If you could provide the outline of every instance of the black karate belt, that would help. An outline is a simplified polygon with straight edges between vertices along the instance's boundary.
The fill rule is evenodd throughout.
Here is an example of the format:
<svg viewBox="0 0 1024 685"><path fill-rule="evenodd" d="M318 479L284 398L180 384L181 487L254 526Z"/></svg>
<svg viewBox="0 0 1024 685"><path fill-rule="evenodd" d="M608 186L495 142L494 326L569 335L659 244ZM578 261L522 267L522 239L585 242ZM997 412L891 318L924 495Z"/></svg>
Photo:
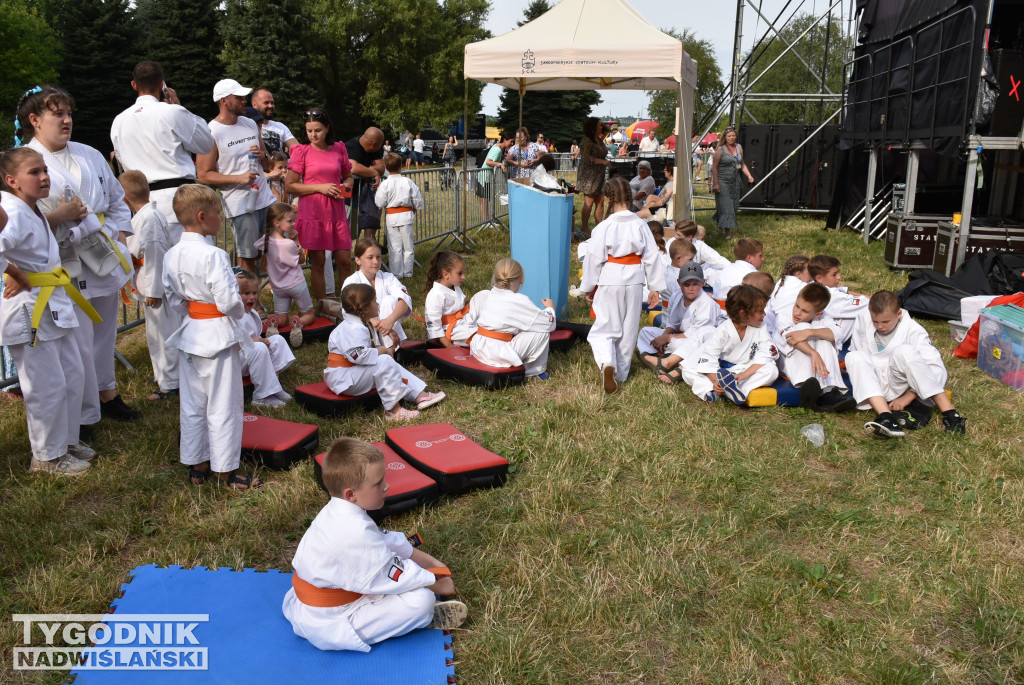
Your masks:
<svg viewBox="0 0 1024 685"><path fill-rule="evenodd" d="M169 179L159 180L148 184L150 191L154 191L172 188L176 188L186 184L197 183L195 178L180 177Z"/></svg>

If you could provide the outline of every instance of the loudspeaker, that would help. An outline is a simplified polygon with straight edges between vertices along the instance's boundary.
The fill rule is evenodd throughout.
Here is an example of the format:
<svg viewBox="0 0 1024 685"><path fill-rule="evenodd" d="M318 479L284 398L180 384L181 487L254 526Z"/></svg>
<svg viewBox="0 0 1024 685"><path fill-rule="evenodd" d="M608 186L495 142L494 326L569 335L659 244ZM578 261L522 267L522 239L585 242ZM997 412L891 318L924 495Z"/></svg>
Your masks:
<svg viewBox="0 0 1024 685"><path fill-rule="evenodd" d="M769 156L772 132L772 127L764 124L741 124L738 133L738 140L743 149L744 160L756 182L761 180L767 172L771 169ZM766 200L768 182L760 186L748 197L743 202L743 206L763 206Z"/></svg>
<svg viewBox="0 0 1024 685"><path fill-rule="evenodd" d="M824 128L805 146L802 158L802 189L801 206L813 209L830 208L835 184L837 167L838 127L832 125ZM805 127L805 138L811 135L818 127L810 125Z"/></svg>
<svg viewBox="0 0 1024 685"><path fill-rule="evenodd" d="M806 146L793 154L796 149L805 140L806 126L797 124L782 124L774 127L770 170L781 163L781 167L769 178L768 200L777 207L793 207L798 205L802 198L804 154Z"/></svg>
<svg viewBox="0 0 1024 685"><path fill-rule="evenodd" d="M990 128L990 136L1017 136L1021 131L1024 120L1024 87L1021 83L1024 78L1024 50L997 49L993 53L993 62L995 74L999 84L1000 91L992 117Z"/></svg>

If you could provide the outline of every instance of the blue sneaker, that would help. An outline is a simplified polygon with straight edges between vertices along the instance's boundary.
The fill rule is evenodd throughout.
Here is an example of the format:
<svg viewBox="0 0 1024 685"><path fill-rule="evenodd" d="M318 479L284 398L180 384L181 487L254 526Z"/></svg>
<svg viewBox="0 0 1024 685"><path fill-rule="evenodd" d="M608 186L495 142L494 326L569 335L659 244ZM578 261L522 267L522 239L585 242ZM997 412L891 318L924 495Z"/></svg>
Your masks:
<svg viewBox="0 0 1024 685"><path fill-rule="evenodd" d="M718 400L718 396L713 390L706 395L702 398L704 402L709 404L713 403Z"/></svg>
<svg viewBox="0 0 1024 685"><path fill-rule="evenodd" d="M543 381L548 381L551 377L549 373L545 371L545 372L532 377L534 380Z"/></svg>
<svg viewBox="0 0 1024 685"><path fill-rule="evenodd" d="M723 394L737 405L744 405L746 400L746 395L740 389L733 373L724 369L720 369L716 375L719 384L723 389Z"/></svg>

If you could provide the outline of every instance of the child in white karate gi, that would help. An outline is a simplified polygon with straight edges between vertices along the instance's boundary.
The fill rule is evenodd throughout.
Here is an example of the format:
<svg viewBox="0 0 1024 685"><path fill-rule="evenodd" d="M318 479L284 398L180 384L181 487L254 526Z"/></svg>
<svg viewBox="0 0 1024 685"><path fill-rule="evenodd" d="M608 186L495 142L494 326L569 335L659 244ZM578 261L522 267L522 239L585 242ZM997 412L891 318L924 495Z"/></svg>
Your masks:
<svg viewBox="0 0 1024 685"><path fill-rule="evenodd" d="M720 300L726 299L728 293L731 288L742 283L743 277L749 273L759 270L764 261L763 246L761 242L752 238L741 238L736 243L733 249L736 261L719 271L717 280L714 286L714 298Z"/></svg>
<svg viewBox="0 0 1024 685"><path fill-rule="evenodd" d="M385 345L397 347L407 338L400 322L412 313L412 301L405 286L392 274L381 271L381 247L371 236L358 239L353 247L353 253L357 267L357 271L345 279L342 287L353 284L368 284L376 290L379 315L375 316L372 324L385 340Z"/></svg>
<svg viewBox="0 0 1024 685"><path fill-rule="evenodd" d="M619 176L605 182L604 194L609 200L612 213L595 227L590 239L580 290L584 292L595 313L595 321L588 336L595 360L601 373L605 393L616 393L619 384L628 378L631 359L637 342L643 290L646 285L649 290L648 305L652 307L660 303L660 291L665 289L665 270L652 235L645 222L629 210L631 193L628 182Z"/></svg>
<svg viewBox="0 0 1024 685"><path fill-rule="evenodd" d="M274 297L274 311L271 322L276 326L282 326L287 320L291 326L289 341L293 347L300 347L303 341L302 328L315 320L316 314L304 273L301 267L301 253L294 227L296 216L296 209L288 204L277 202L268 208L266 219L266 233L256 243L256 248L265 251L267 271ZM299 310L299 316L289 316L293 302Z"/></svg>
<svg viewBox="0 0 1024 685"><path fill-rule="evenodd" d="M425 290L424 315L428 345L437 345L445 347L461 346L468 347L470 338L476 330L464 319L470 308L460 287L465 278L466 264L463 258L455 252L439 251L434 254L427 270Z"/></svg>
<svg viewBox="0 0 1024 685"><path fill-rule="evenodd" d="M774 324L779 313L790 313L800 291L811 281L808 267L809 259L803 255L793 255L785 262L779 280L775 285L767 306L766 324L770 326L769 331L775 331Z"/></svg>
<svg viewBox="0 0 1024 685"><path fill-rule="evenodd" d="M800 389L800 406L817 411L832 412L851 411L857 404L848 394L841 372L836 341L837 330L833 321L823 313L829 301L828 289L812 282L801 290L789 312L779 312L776 316L775 327L772 331L772 338L780 353L779 365L792 384Z"/></svg>
<svg viewBox="0 0 1024 685"><path fill-rule="evenodd" d="M5 151L0 157L0 178L3 182L0 203L7 216L7 224L0 233L0 265L7 274L3 296L0 300L0 345L6 345L17 367L23 396L32 454L29 471L76 476L87 470L97 453L79 440L84 373L82 356L71 329L86 322L78 322L72 299L91 317L99 318L95 311L74 287L62 266L58 246L38 205L38 200L49 195L49 179L43 157L29 147ZM48 295L42 289L54 285Z"/></svg>
<svg viewBox="0 0 1024 685"><path fill-rule="evenodd" d="M125 202L134 214L131 221L135 235L128 236L127 243L136 264L134 287L145 307L146 337L157 390L147 399L158 400L179 394L179 350L167 345L165 340L182 324L182 317L178 311L164 305L163 274L164 257L168 249L179 242L182 233L180 224L169 225L155 203L149 201L150 193L146 177L140 170L124 171L118 179L125 191Z"/></svg>
<svg viewBox="0 0 1024 685"><path fill-rule="evenodd" d="M338 394L360 395L376 389L384 406L386 419L399 420L416 418L421 410L436 405L446 397L445 392L431 393L425 390L426 384L393 359L394 347L383 344L383 338L372 322L378 320L378 306L374 289L369 285L358 283L344 286L341 301L344 313L343 318L331 334L328 343L327 367L324 371L324 379L331 391ZM405 409L398 403L404 399L416 404L416 410Z"/></svg>
<svg viewBox="0 0 1024 685"><path fill-rule="evenodd" d="M284 407L291 397L282 387L277 375L295 363L295 357L282 336L276 334L266 338L262 335L262 320L254 308L258 300L258 279L255 274L236 266L235 270L240 295L245 308L245 313L240 324L245 338L241 345L242 362L241 371L243 376L248 375L254 386L252 404L259 406L266 406L274 408Z"/></svg>
<svg viewBox="0 0 1024 685"><path fill-rule="evenodd" d="M914 430L927 424L931 416L931 406L936 406L941 413L945 432L965 434L966 419L958 413L944 390L947 374L941 355L931 343L927 332L901 308L898 297L890 291L879 291L870 298L867 310L857 318L851 342L851 350L844 359L859 409L872 408L877 414L877 419L865 423L865 428L882 437L903 437L905 429Z"/></svg>
<svg viewBox="0 0 1024 685"><path fill-rule="evenodd" d="M654 367L660 381L669 384L678 383L682 374L677 368L684 358L696 355L704 338L713 332L725 316L719 305L703 289L704 284L702 267L695 262L688 262L679 269L677 291L671 298L665 314L667 322L665 330L649 326L640 331L637 348L646 362ZM673 248L682 243L690 243L687 239L673 243Z"/></svg>
<svg viewBox="0 0 1024 685"><path fill-rule="evenodd" d="M401 175L403 161L400 155L392 152L384 156L384 165L389 174L380 184L376 191L374 198L377 207L386 213L385 221L389 253L389 269L396 278L412 278L415 261L415 224L417 211L423 209L424 202L418 186L410 179Z"/></svg>
<svg viewBox="0 0 1024 685"><path fill-rule="evenodd" d="M676 239L669 244L668 251L670 264L665 271L665 291L661 293L663 301L671 301L673 295L679 292L678 280L680 269L683 265L691 261L696 262L696 250L689 239Z"/></svg>
<svg viewBox="0 0 1024 685"><path fill-rule="evenodd" d="M683 379L690 384L694 394L708 402L713 402L722 394L738 405L744 404L747 396L754 389L770 385L778 376L777 358L779 353L772 343L769 333L763 327L767 297L763 292L753 286L740 284L731 289L726 300L726 312L730 321L722 323L705 341L694 363L687 360L683 367ZM732 363L731 369L720 368L720 360Z"/></svg>
<svg viewBox="0 0 1024 685"><path fill-rule="evenodd" d="M434 595L451 596L456 593L451 571L435 558L414 547L405 535L380 529L366 513L383 507L388 490L384 455L377 447L354 438L340 438L331 445L323 460L322 478L331 498L304 533L293 559L292 586L283 598L282 611L296 634L322 650L348 650L369 652L373 644L423 628L449 630L459 627L467 617L468 607L458 600L436 601Z"/></svg>
<svg viewBox="0 0 1024 685"><path fill-rule="evenodd" d="M834 320L838 328L838 344L841 349L851 338L856 321L867 309L869 299L867 295L851 292L846 287L841 286L840 261L834 257L821 254L810 259L808 269L812 280L828 288L830 293L830 301L825 313Z"/></svg>
<svg viewBox="0 0 1024 685"><path fill-rule="evenodd" d="M524 281L524 272L520 262L507 258L498 261L495 266L491 289L478 292L471 298L469 311L462 321L475 331L470 341L470 353L484 364L503 368L524 365L527 378L550 379L547 369L550 335L556 324L553 301L548 298L541 299L544 309L540 309L525 295L517 293Z"/></svg>
<svg viewBox="0 0 1024 685"><path fill-rule="evenodd" d="M220 197L207 186L186 183L178 188L173 199L174 212L184 231L179 243L171 247L165 255L163 277L165 305L175 308L183 317L183 323L165 342L180 351L180 461L189 467L189 481L200 486L212 473L218 483L240 490L258 487L262 482L251 474L242 475L236 472L240 461L243 409L242 373L239 346L246 339L239 322L245 311L227 253L207 240L216 236L223 223Z"/></svg>

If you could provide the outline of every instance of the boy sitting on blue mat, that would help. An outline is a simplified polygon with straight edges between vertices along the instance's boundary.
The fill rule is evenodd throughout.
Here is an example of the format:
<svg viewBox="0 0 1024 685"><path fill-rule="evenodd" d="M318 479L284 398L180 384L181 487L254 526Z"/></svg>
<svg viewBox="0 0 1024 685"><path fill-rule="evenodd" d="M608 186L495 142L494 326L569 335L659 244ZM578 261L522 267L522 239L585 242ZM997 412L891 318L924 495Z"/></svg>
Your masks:
<svg viewBox="0 0 1024 685"><path fill-rule="evenodd" d="M466 605L458 601L435 601L435 594L446 596L456 594L450 571L441 562L414 547L404 535L379 529L366 512L382 508L388 490L383 453L375 446L355 438L340 438L331 445L322 463L322 480L332 498L307 529L293 559L293 585L284 598L282 609L296 634L322 650L370 651L370 645L424 627L448 630L463 624L468 612Z"/></svg>

